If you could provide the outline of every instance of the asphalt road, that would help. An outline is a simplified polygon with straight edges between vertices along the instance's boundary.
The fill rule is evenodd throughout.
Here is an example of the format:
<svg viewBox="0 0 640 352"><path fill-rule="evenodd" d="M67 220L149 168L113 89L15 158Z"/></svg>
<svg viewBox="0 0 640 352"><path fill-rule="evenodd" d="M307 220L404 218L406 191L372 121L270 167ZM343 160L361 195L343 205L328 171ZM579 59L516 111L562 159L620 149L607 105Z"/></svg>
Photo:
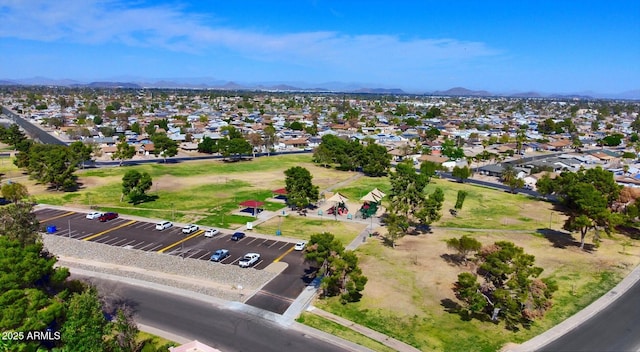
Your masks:
<svg viewBox="0 0 640 352"><path fill-rule="evenodd" d="M191 340L197 340L224 351L272 351L276 352L295 351L344 351L345 349L294 329L290 329L241 311L220 308L211 303L145 287L141 287L121 282L90 278L89 280L97 286L100 292L109 292L107 299L114 301L121 302L133 308L136 322L179 335Z"/></svg>
<svg viewBox="0 0 640 352"><path fill-rule="evenodd" d="M569 351L573 352L592 351L605 352L640 351L640 280L609 306L573 330L544 347L538 351Z"/></svg>
<svg viewBox="0 0 640 352"><path fill-rule="evenodd" d="M131 249L157 252L177 256L208 261L213 253L218 249L228 249L231 255L219 263L211 263L211 265L237 265L239 260L247 253L252 252L260 253L261 257L252 269L262 270L275 261L282 261L288 264L287 268L252 297L248 299L247 304L279 314L283 314L311 280L305 276L309 273L309 264L305 262L302 253L293 250L293 243L273 238L254 237L248 232L246 237L238 241L230 240L233 231L225 230L211 239L203 236L204 228L186 236L178 225L161 231L156 230L154 222L131 220L122 217L105 222L101 222L96 219L90 220L85 218L85 213L44 208L36 211L36 216L45 230L54 225L56 229L51 234L75 239L101 243Z"/></svg>

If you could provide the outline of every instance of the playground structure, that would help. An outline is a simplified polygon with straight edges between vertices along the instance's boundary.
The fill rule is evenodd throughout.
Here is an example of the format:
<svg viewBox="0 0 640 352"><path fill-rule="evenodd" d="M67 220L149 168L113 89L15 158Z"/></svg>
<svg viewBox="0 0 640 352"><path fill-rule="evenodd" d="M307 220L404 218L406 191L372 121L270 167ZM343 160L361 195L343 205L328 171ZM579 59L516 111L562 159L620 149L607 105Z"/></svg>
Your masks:
<svg viewBox="0 0 640 352"><path fill-rule="evenodd" d="M360 215L364 220L370 217L375 216L381 203L381 201L385 194L376 188L360 199L364 203L359 210Z"/></svg>
<svg viewBox="0 0 640 352"><path fill-rule="evenodd" d="M327 214L332 215L336 214L337 212L337 215L347 215L349 212L349 210L344 202L339 202L334 206L332 207L327 210Z"/></svg>

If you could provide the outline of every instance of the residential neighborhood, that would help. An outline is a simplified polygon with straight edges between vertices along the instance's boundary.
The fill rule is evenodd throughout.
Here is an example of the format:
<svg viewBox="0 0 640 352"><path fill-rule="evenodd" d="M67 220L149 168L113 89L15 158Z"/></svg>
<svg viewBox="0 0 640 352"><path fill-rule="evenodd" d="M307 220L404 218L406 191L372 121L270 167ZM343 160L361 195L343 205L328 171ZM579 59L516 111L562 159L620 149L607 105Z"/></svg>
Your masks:
<svg viewBox="0 0 640 352"><path fill-rule="evenodd" d="M533 188L538 177L545 172L556 173L600 166L615 173L617 182L625 186L638 187L640 183L640 165L637 161L640 144L638 140L640 103L635 101L587 100L575 98L528 98L353 94L294 92L282 92L157 89L93 89L4 87L0 104L36 124L62 140L69 142L80 140L93 147L93 160L111 160L121 140L136 149L131 160L167 157L157 151L149 134L164 134L177 144L176 156L185 157L216 153L203 147L203 141L208 139L214 142L225 139L233 128L251 145L239 153L249 158L257 153L276 153L296 151L312 152L321 142L324 135L334 135L348 140L371 141L386 147L394 162L411 158L416 166L425 161L435 162L450 171L455 166L469 166L479 175L499 177L505 165L515 166L525 183ZM463 157L453 158L442 153L443 144L448 140L463 151Z"/></svg>

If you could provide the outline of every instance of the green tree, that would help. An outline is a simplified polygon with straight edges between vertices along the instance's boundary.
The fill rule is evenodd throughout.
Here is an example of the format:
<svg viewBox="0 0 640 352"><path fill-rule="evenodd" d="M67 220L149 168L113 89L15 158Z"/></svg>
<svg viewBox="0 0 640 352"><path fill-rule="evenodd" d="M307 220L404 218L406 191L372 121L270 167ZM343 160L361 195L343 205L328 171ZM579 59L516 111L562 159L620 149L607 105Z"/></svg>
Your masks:
<svg viewBox="0 0 640 352"><path fill-rule="evenodd" d="M1 192L3 197L8 200L14 203L17 203L22 200L29 196L27 189L24 185L16 182L12 182L10 183L5 183L1 188Z"/></svg>
<svg viewBox="0 0 640 352"><path fill-rule="evenodd" d="M253 157L255 158L255 151L259 149L264 143L262 136L258 133L251 133L246 137L248 137L248 141L252 148Z"/></svg>
<svg viewBox="0 0 640 352"><path fill-rule="evenodd" d="M6 236L0 236L0 330L5 331L21 331L25 333L29 331L45 331L48 327L62 322L64 315L64 306L63 301L67 291L60 291L69 273L66 268L55 268L56 258L43 251L42 243L38 241L26 243L11 239ZM7 351L38 351L38 342L23 341L10 342Z"/></svg>
<svg viewBox="0 0 640 352"><path fill-rule="evenodd" d="M456 178L462 183L471 176L471 170L468 166L458 167L460 166L455 166L452 171L452 176Z"/></svg>
<svg viewBox="0 0 640 352"><path fill-rule="evenodd" d="M218 151L218 146L216 140L213 139L205 136L202 140L198 145L198 151L202 153L206 153L210 154L219 152Z"/></svg>
<svg viewBox="0 0 640 352"><path fill-rule="evenodd" d="M318 186L313 186L312 181L313 176L307 169L299 166L295 166L285 170L285 188L287 192L287 204L296 208L303 208L312 203L318 201L319 197L319 190Z"/></svg>
<svg viewBox="0 0 640 352"><path fill-rule="evenodd" d="M26 168L31 177L44 184L49 184L54 190L69 190L73 189L77 186L74 172L79 161L76 155L70 151L69 147L60 145L52 145L34 144L29 149Z"/></svg>
<svg viewBox="0 0 640 352"><path fill-rule="evenodd" d="M18 125L14 123L10 125L8 129L6 129L5 135L3 141L17 149L18 144L23 141L27 138Z"/></svg>
<svg viewBox="0 0 640 352"><path fill-rule="evenodd" d="M459 210L461 209L468 193L468 192L463 190L459 190L457 193L457 199L455 204L454 209Z"/></svg>
<svg viewBox="0 0 640 352"><path fill-rule="evenodd" d="M32 244L37 242L41 239L38 232L39 228L39 223L33 210L33 204L26 202L17 202L0 208L0 218L1 222L0 229L0 235L9 239L17 241L24 245Z"/></svg>
<svg viewBox="0 0 640 352"><path fill-rule="evenodd" d="M491 246L482 249L476 255L479 265L475 275L471 273L460 274L454 286L454 291L459 299L465 304L463 312L482 315L486 317L492 317L495 313L504 320L507 328L513 330L518 330L520 325L527 327L538 317L542 316L551 305L552 294L558 288L553 281L537 279L544 269L535 266L535 257L525 253L523 249L508 241L500 241ZM477 278L481 278L485 282L477 283ZM486 300L486 304L481 303L482 299Z"/></svg>
<svg viewBox="0 0 640 352"><path fill-rule="evenodd" d="M272 125L267 125L263 130L264 133L263 138L263 142L265 147L267 151L267 155L269 156L271 151L278 142L278 138L277 133L275 129Z"/></svg>
<svg viewBox="0 0 640 352"><path fill-rule="evenodd" d="M364 174L371 177L379 177L387 175L392 157L387 151L387 150L384 146L371 142L362 151L361 163Z"/></svg>
<svg viewBox="0 0 640 352"><path fill-rule="evenodd" d="M177 142L173 140L163 133L157 133L151 137L151 141L153 142L154 146L154 155L163 157L165 164L167 157L177 156L178 150L178 146Z"/></svg>
<svg viewBox="0 0 640 352"><path fill-rule="evenodd" d="M442 144L441 148L441 154L447 157L452 160L456 160L464 158L464 152L462 148L457 145L455 140L447 138Z"/></svg>
<svg viewBox="0 0 640 352"><path fill-rule="evenodd" d="M119 142L116 146L116 152L112 156L112 160L119 160L119 166L122 166L124 160L128 160L132 158L136 153L135 147L129 145L127 141L122 137Z"/></svg>
<svg viewBox="0 0 640 352"><path fill-rule="evenodd" d="M446 241L447 247L457 251L459 260L466 263L468 259L468 255L473 252L477 252L481 249L482 245L479 241L474 238L470 237L464 234L461 238L451 238Z"/></svg>
<svg viewBox="0 0 640 352"><path fill-rule="evenodd" d="M537 190L543 194L553 194L557 196L563 206L564 211L567 216L563 228L569 231L578 231L580 235L581 248L584 248L585 237L590 229L596 230L596 240L599 229L603 229L608 234L612 232L615 227L621 220L621 216L611 213L611 205L619 198L621 187L615 181L611 172L605 170L600 167L574 172L564 172L555 178L543 177L536 184Z"/></svg>
<svg viewBox="0 0 640 352"><path fill-rule="evenodd" d="M420 172L421 174L426 176L429 183L431 179L441 167L438 163L429 161L425 161L421 163L420 168Z"/></svg>
<svg viewBox="0 0 640 352"><path fill-rule="evenodd" d="M138 135L142 133L142 129L139 123L139 122L135 121L130 127L130 130L134 133L138 134Z"/></svg>
<svg viewBox="0 0 640 352"><path fill-rule="evenodd" d="M67 314L65 322L61 329L61 339L66 346L76 351L83 351L92 352L107 351L105 340L106 336L110 331L110 324L105 318L99 299L97 291L93 288L89 288L83 292L72 296L67 305Z"/></svg>
<svg viewBox="0 0 640 352"><path fill-rule="evenodd" d="M122 197L127 196L132 204L137 204L144 201L146 198L146 192L151 188L152 184L152 179L150 175L146 172L139 172L136 170L128 170L123 177L122 182L123 191L122 192Z"/></svg>
<svg viewBox="0 0 640 352"><path fill-rule="evenodd" d="M319 274L322 278L321 284L322 296L327 297L340 295L341 302L346 303L359 301L367 279L362 273L358 265L358 257L351 251L345 251L344 247L340 241L335 238L333 234L325 233L311 235L309 243L305 251L305 258L319 266Z"/></svg>
<svg viewBox="0 0 640 352"><path fill-rule="evenodd" d="M231 157L234 161L242 159L242 156L248 154L252 153L252 146L248 141L241 137L242 138L234 138L228 140L224 139L220 141L220 151L223 157L227 158Z"/></svg>
<svg viewBox="0 0 640 352"><path fill-rule="evenodd" d="M77 159L81 164L83 169L86 161L91 160L91 156L93 152L93 148L91 145L85 144L81 141L77 141L70 144L69 147L70 151L75 159Z"/></svg>
<svg viewBox="0 0 640 352"><path fill-rule="evenodd" d="M522 188L524 185L524 180L517 177L517 172L515 168L511 165L507 165L503 170L501 177L502 182L510 188L510 193L515 193L517 188Z"/></svg>

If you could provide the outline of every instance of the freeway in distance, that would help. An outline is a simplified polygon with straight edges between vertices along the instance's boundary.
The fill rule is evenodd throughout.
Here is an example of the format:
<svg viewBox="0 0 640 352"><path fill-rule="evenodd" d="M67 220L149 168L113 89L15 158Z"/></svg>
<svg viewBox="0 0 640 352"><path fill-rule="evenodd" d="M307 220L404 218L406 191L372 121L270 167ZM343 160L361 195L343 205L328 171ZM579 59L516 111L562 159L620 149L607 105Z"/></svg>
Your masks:
<svg viewBox="0 0 640 352"><path fill-rule="evenodd" d="M335 345L292 328L286 328L274 323L238 310L220 308L211 303L192 298L126 283L100 279L75 276L71 277L86 279L96 285L102 294L107 293L107 299L113 302L123 302L134 310L136 322L169 332L193 340L197 340L223 351L271 351L275 352L294 351L323 351L332 352L345 351L345 347Z"/></svg>

